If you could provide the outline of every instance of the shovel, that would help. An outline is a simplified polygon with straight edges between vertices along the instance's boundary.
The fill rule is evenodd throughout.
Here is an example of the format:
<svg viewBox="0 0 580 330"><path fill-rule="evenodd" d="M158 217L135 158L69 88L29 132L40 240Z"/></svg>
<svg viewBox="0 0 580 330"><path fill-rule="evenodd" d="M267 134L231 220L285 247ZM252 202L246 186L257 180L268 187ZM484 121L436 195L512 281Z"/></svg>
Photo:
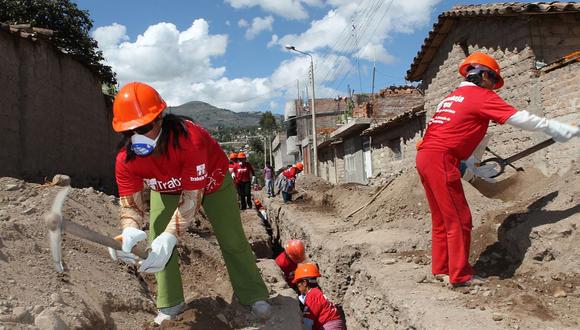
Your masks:
<svg viewBox="0 0 580 330"><path fill-rule="evenodd" d="M504 159L486 147L486 151L491 153L496 157L489 158L483 161L479 164L484 165L488 163L496 163L500 166L500 171L495 175L490 178L494 178L504 173L506 165L513 168L517 171L523 171L523 168L519 167L515 167L512 163L531 154L536 152L549 146L555 143L556 141L552 139L548 139L531 147L520 152L514 155Z"/></svg>
<svg viewBox="0 0 580 330"><path fill-rule="evenodd" d="M84 226L63 218L62 213L62 207L67 196L71 189L70 187L66 187L57 193L51 209L44 217L49 230L49 241L51 253L56 271L60 273L64 272L64 268L62 262L62 251L61 247L62 237L62 233L64 232L95 243L118 250L122 249L121 242L113 238L104 235ZM147 251L140 247L136 246L130 251L142 259L147 259Z"/></svg>

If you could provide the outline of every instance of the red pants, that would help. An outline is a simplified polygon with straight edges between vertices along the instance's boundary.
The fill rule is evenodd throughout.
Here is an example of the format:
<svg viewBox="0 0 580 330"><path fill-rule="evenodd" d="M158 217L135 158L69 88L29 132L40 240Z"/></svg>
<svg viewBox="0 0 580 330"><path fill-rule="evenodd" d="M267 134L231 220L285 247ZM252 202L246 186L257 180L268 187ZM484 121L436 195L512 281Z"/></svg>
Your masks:
<svg viewBox="0 0 580 330"><path fill-rule="evenodd" d="M417 154L416 163L417 169L421 179L431 211L432 221L432 274L448 274L452 283L462 283L470 280L474 272L468 261L470 246L472 223L471 213L463 191L459 166L460 161L454 156L442 151L420 150Z"/></svg>

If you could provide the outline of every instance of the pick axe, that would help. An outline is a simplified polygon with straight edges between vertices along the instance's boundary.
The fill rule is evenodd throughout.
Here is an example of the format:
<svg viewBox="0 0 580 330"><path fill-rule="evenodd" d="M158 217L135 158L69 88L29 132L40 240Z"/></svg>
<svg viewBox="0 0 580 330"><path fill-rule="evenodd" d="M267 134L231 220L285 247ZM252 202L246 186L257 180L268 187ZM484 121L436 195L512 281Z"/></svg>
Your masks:
<svg viewBox="0 0 580 330"><path fill-rule="evenodd" d="M62 213L62 209L65 199L72 188L66 187L58 192L55 198L50 211L44 217L49 230L49 241L51 253L56 271L60 273L64 272L64 268L62 262L62 252L61 245L63 232L67 233L86 240L117 250L121 250L122 246L120 241L104 235L84 226L63 218ZM142 259L147 259L147 251L140 247L136 246L130 251Z"/></svg>

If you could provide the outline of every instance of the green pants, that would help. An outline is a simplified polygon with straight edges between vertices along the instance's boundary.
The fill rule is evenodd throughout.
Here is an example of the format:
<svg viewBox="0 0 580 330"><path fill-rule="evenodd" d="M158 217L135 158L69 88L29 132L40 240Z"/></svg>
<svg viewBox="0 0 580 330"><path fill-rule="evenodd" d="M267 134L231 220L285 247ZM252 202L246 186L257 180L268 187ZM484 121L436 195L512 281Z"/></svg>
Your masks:
<svg viewBox="0 0 580 330"><path fill-rule="evenodd" d="M231 177L226 175L223 183L219 190L203 197L203 207L211 223L215 235L219 243L233 289L241 304L248 305L260 300L266 300L268 296L268 291L262 279L256 264L256 260L243 230L236 196ZM179 267L177 250L175 249L164 270L155 274L157 282L157 307L162 308L174 306L184 301L182 282ZM179 200L179 195L162 194L152 191L151 195L150 216L150 240L152 240L164 231L176 208Z"/></svg>

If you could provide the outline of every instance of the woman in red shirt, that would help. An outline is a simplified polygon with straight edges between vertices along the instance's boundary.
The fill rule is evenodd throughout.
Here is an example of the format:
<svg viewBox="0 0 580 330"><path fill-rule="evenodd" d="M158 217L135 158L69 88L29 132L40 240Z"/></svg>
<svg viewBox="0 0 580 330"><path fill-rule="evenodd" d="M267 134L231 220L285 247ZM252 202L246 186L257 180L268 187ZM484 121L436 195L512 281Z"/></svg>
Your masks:
<svg viewBox="0 0 580 330"><path fill-rule="evenodd" d="M208 132L185 117L162 113L167 105L154 88L136 81L123 86L115 98L113 109L113 130L124 134L116 159L116 177L120 198L120 217L122 229L122 253L118 253L125 261L134 262L136 256L129 254L134 245L148 237L142 230L145 210L143 192L144 183L151 189L150 206L150 231L151 251L147 259L140 263L139 272L155 272L157 283L157 306L160 311L154 321L159 324L164 320L172 319L183 310L184 298L178 261L179 257L175 248L179 237L185 233L201 205L207 213L220 246L234 291L241 303L252 306L252 311L259 317L268 317L271 306L265 301L269 295L255 262L255 258L243 230L231 177L228 173L228 161L219 145Z"/></svg>
<svg viewBox="0 0 580 330"><path fill-rule="evenodd" d="M300 161L288 169L283 172L281 176L280 186L280 190L281 190L284 203L286 203L292 200L292 191L294 190L296 177L303 169L303 165Z"/></svg>
<svg viewBox="0 0 580 330"><path fill-rule="evenodd" d="M313 320L313 330L344 330L345 326L335 305L325 297L317 282L317 278L321 276L316 263L299 263L296 269L293 282L297 287L301 294L300 301L305 305L304 315L305 319Z"/></svg>
<svg viewBox="0 0 580 330"><path fill-rule="evenodd" d="M440 102L433 117L429 122L424 138L417 146L416 166L430 207L432 220L432 271L434 275L443 274L449 275L451 285L458 286L481 284L484 280L476 276L468 260L471 240L472 220L470 210L463 191L459 166L461 160L468 159L485 136L490 120L500 124L506 123L525 130L544 132L560 143L580 135L580 130L576 127L534 115L526 111L519 111L507 103L493 91L502 87L504 83L498 63L491 56L475 51L460 64L459 73L466 78L458 88ZM488 175L493 176L495 172L487 170Z"/></svg>

